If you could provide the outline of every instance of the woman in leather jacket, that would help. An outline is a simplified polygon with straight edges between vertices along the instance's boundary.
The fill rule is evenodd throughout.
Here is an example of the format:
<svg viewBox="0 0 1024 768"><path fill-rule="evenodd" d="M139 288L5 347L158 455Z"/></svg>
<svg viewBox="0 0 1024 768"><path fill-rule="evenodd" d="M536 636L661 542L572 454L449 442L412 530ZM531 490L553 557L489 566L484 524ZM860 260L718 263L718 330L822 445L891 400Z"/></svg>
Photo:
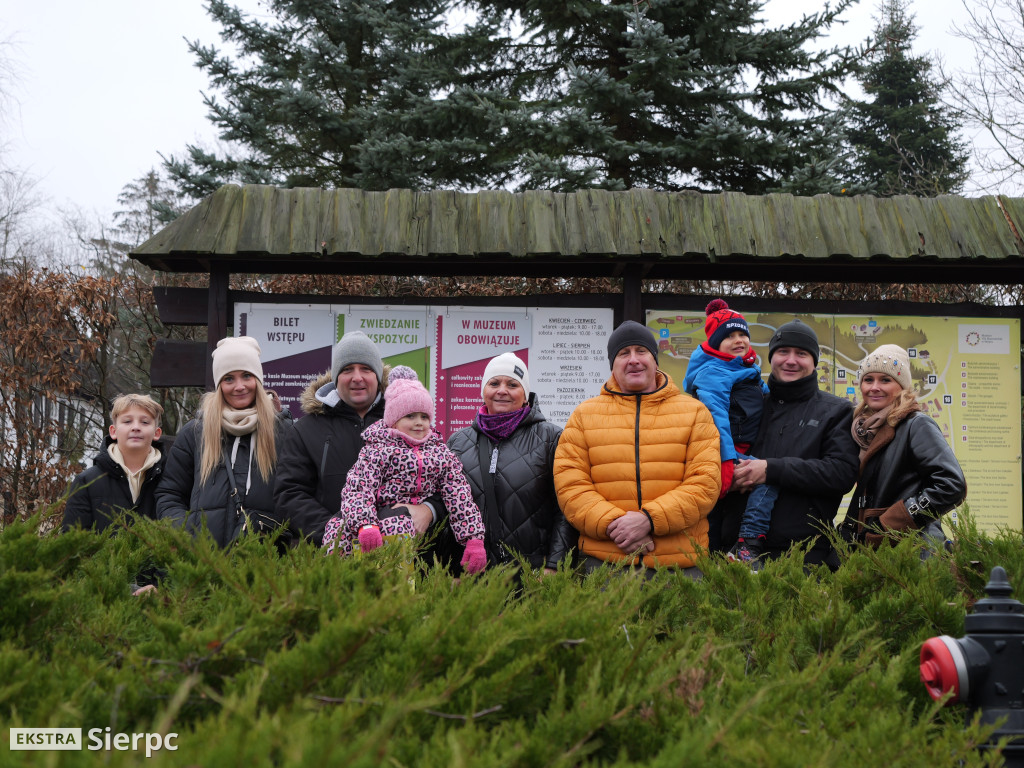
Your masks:
<svg viewBox="0 0 1024 768"><path fill-rule="evenodd" d="M923 537L939 545L945 541L939 518L963 502L966 495L966 483L961 467L934 419L924 413L914 394L908 352L895 345L882 345L866 357L859 367L858 377L862 400L855 409L852 426L853 438L860 447L860 474L844 527L875 547L895 532L919 531Z"/></svg>
<svg viewBox="0 0 1024 768"><path fill-rule="evenodd" d="M578 536L560 511L553 484L553 461L561 429L545 419L538 407L535 394L529 392L529 376L525 363L513 353L504 353L491 360L485 369L481 390L483 405L472 424L449 437L448 445L461 460L476 503L483 514L485 526L485 547L490 565L513 562L513 552L523 555L532 568L552 572L563 559L570 556Z"/></svg>

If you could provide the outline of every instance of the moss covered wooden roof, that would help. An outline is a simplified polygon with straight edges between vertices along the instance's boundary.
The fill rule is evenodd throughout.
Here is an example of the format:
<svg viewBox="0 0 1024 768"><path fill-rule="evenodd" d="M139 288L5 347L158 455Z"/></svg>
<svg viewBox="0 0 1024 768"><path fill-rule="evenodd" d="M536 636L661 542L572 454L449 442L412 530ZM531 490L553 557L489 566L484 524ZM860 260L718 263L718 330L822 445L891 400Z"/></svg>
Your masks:
<svg viewBox="0 0 1024 768"><path fill-rule="evenodd" d="M288 273L458 274L548 276L618 276L629 274L652 278L702 278L1015 283L1022 281L1024 199L1001 197L798 197L782 193L759 196L725 193L585 190L576 193L483 191L475 192L393 190L382 192L226 185L134 250L130 255L159 270Z"/></svg>

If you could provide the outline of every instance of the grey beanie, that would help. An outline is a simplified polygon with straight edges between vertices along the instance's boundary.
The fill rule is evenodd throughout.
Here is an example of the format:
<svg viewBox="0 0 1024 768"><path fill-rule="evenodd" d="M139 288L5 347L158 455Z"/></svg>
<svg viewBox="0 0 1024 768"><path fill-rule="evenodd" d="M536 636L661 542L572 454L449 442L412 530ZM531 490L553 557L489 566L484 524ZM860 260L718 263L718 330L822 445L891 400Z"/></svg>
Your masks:
<svg viewBox="0 0 1024 768"><path fill-rule="evenodd" d="M377 378L378 386L382 386L383 372L383 362L377 346L361 331L352 331L344 334L334 347L332 351L332 362L331 369L332 381L336 383L341 370L350 364L360 364L365 365L373 370Z"/></svg>
<svg viewBox="0 0 1024 768"><path fill-rule="evenodd" d="M608 341L608 358L611 365L620 350L627 346L638 345L646 347L651 353L657 363L658 353L658 348L652 331L640 323L630 320L626 320L617 327L610 335Z"/></svg>
<svg viewBox="0 0 1024 768"><path fill-rule="evenodd" d="M776 349L783 347L792 347L805 350L812 355L816 367L818 365L819 357L819 343L815 332L811 327L799 320L796 319L780 326L770 340L768 358L769 364Z"/></svg>

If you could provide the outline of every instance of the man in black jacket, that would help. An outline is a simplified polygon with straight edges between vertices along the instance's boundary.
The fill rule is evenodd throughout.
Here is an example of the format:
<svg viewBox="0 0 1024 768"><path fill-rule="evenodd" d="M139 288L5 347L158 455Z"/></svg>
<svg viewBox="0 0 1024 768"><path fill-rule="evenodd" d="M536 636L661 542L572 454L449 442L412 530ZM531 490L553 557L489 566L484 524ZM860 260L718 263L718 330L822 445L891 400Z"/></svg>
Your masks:
<svg viewBox="0 0 1024 768"><path fill-rule="evenodd" d="M300 400L304 416L297 421L279 448L275 490L275 501L278 513L290 522L294 532L320 547L327 521L339 512L341 491L363 445L362 432L369 426L382 418L384 411L384 365L377 346L361 331L353 331L345 334L332 350L332 369L311 382ZM435 517L430 504L407 505L418 532L424 532Z"/></svg>
<svg viewBox="0 0 1024 768"><path fill-rule="evenodd" d="M777 557L798 542L812 544L804 560L807 565L825 564L834 570L839 564L838 558L822 531L831 527L843 495L854 486L858 469L858 449L851 435L852 406L850 402L819 390L816 371L819 354L818 339L813 329L798 319L779 327L769 343L769 360L771 371L759 432L750 452L759 459L740 462L734 477L734 489L742 491L764 482L779 487L780 493L772 512L770 527L766 539L766 558ZM721 542L736 541L745 496L731 494L724 505L721 521Z"/></svg>

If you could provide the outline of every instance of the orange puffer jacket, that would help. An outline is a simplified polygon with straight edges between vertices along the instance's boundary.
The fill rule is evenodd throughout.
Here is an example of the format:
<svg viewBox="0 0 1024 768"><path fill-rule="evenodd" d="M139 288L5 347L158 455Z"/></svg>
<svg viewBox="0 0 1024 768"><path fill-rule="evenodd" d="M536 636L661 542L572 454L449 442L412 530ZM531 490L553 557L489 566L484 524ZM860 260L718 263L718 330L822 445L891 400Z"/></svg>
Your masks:
<svg viewBox="0 0 1024 768"><path fill-rule="evenodd" d="M611 562L627 556L607 537L608 524L630 510L647 511L654 525L655 550L642 558L643 566L694 566L698 549L708 549L708 514L718 500L720 487L719 434L709 410L697 400L680 392L669 376L659 370L656 391L644 394L620 393L613 377L608 380L599 396L584 401L573 412L562 435L555 455L554 478L558 499L567 520L580 532L580 552Z"/></svg>

